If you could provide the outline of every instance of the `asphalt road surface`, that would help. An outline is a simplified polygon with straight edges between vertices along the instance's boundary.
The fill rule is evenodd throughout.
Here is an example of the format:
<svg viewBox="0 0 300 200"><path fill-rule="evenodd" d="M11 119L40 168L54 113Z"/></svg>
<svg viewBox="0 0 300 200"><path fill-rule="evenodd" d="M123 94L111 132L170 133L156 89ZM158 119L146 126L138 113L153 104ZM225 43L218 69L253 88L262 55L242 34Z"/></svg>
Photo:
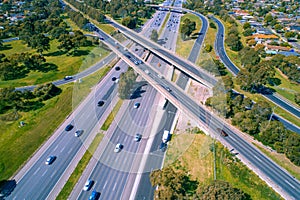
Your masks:
<svg viewBox="0 0 300 200"><path fill-rule="evenodd" d="M270 180L274 182L280 189L284 191L283 193L287 194L291 198L297 199L298 196L300 196L299 192L300 190L298 181L265 156L258 150L253 146L245 141L240 137L231 129L229 125L225 125L223 129L229 133L229 137L223 138L222 139L234 148L240 155L244 160L248 160L250 165L254 166L255 170L260 172ZM218 127L222 128L224 123L218 118L214 116L209 112L206 111L192 100L184 93L176 87L171 84L164 79L159 78L157 74L151 69L142 63L139 68L143 70L148 70L149 72L148 76L155 80L157 82L154 84L159 84L165 87L169 87L172 91L170 92L177 101L179 101L182 106L195 116L199 116L199 120L201 120L212 132L216 132Z"/></svg>
<svg viewBox="0 0 300 200"><path fill-rule="evenodd" d="M117 71L113 69L104 80L101 84L101 88L96 91L93 97L89 99L82 109L78 111L78 113L74 119L69 119L57 130L61 132L57 138L53 142L24 175L21 179L12 193L7 199L46 199L50 192L69 165L69 164L79 149L90 134L93 128L110 105L111 100L110 97L114 97L117 91L115 82L111 80L114 77L119 77L120 73L126 69L121 67L121 70ZM46 158L51 155L53 155L57 157L53 164L49 165L45 165ZM73 135L77 129L83 129L84 131L83 135L78 138ZM74 124L74 128L70 131L65 131L64 128L68 123ZM106 102L102 107L98 107L97 103L101 98Z"/></svg>
<svg viewBox="0 0 300 200"><path fill-rule="evenodd" d="M231 61L228 57L225 51L224 46L224 34L225 36L224 28L223 24L216 18L212 17L213 20L217 23L218 27L218 31L216 37L215 44L215 48L217 53L222 61L225 65L235 76L238 74L239 70ZM275 94L260 94L262 95L277 105L286 110L292 114L300 119L300 109L286 101L280 98Z"/></svg>

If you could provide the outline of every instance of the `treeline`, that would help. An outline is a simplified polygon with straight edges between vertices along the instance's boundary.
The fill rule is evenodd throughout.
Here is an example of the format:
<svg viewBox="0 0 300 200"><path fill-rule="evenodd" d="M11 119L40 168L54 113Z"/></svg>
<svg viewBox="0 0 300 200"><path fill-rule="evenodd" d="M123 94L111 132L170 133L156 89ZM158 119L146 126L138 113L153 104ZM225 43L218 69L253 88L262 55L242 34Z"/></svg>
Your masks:
<svg viewBox="0 0 300 200"><path fill-rule="evenodd" d="M243 95L235 93L232 89L233 83L229 76L223 77L213 89L214 96L207 99L206 105L214 108L218 113L226 118L231 119L232 124L238 127L242 131L247 133L253 136L264 144L270 146L278 152L283 153L296 165L300 166L300 135L291 131L287 130L281 122L271 120L273 111L270 105L264 101L260 101L254 104L249 98L245 98Z"/></svg>
<svg viewBox="0 0 300 200"><path fill-rule="evenodd" d="M30 71L41 71L45 72L49 70L49 66L45 64L46 59L41 55L35 54L32 55L28 53L23 53L19 54L14 54L6 58L4 54L0 54L0 80L3 81L11 80L25 77ZM55 67L56 69L56 66L50 66L51 68Z"/></svg>
<svg viewBox="0 0 300 200"><path fill-rule="evenodd" d="M17 116L14 114L19 111L23 112L27 112L31 110L35 110L40 108L44 105L43 101L50 99L57 95L61 93L61 89L57 87L51 83L47 83L39 86L34 89L33 92L27 90L22 92L20 91L15 90L15 88L0 88L0 109L1 119L4 120L16 120L16 118L11 118L11 114L13 114L13 116Z"/></svg>
<svg viewBox="0 0 300 200"><path fill-rule="evenodd" d="M110 14L112 18L117 19L122 18L122 24L130 28L136 28L137 24L141 24L140 18L151 18L154 9L145 5L144 1L140 0L136 1L132 0L124 0L118 1L120 0L104 1L90 0L83 3L79 2L75 0L68 0L71 4L82 12L86 14L91 18L96 20L101 23L105 23L105 18L104 14Z"/></svg>

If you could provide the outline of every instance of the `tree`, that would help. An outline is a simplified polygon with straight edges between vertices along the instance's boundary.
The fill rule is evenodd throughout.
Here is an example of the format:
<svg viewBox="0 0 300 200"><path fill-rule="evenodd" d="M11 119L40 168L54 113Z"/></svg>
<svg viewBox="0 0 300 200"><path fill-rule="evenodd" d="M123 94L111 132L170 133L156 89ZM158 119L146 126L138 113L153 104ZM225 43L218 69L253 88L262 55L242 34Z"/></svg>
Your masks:
<svg viewBox="0 0 300 200"><path fill-rule="evenodd" d="M296 33L291 31L287 32L284 33L286 34L284 34L286 38L289 38L287 39L292 38L296 36Z"/></svg>
<svg viewBox="0 0 300 200"><path fill-rule="evenodd" d="M231 50L236 51L240 51L243 47L242 42L241 42L239 37L238 36L234 34L230 34L225 40L225 41L230 48Z"/></svg>
<svg viewBox="0 0 300 200"><path fill-rule="evenodd" d="M219 180L215 180L209 185L201 189L197 192L201 200L213 200L211 199L218 200L228 199L243 200L251 200L250 195L249 195L245 193L241 190L237 188L232 187L228 182L223 181Z"/></svg>
<svg viewBox="0 0 300 200"><path fill-rule="evenodd" d="M264 21L264 22L268 24L268 26L273 19L273 16L269 13L265 16Z"/></svg>
<svg viewBox="0 0 300 200"><path fill-rule="evenodd" d="M30 39L28 45L33 48L38 50L36 51L41 54L42 54L43 51L48 51L50 48L50 39L43 34L39 34L37 35L33 35Z"/></svg>
<svg viewBox="0 0 300 200"><path fill-rule="evenodd" d="M210 44L206 44L204 49L206 53L207 52L208 53L212 51L213 48L212 47Z"/></svg>
<svg viewBox="0 0 300 200"><path fill-rule="evenodd" d="M245 65L249 65L253 66L256 65L260 62L260 58L258 52L253 49L253 48L246 47L242 49L239 53L239 54L241 61L242 65L247 66Z"/></svg>
<svg viewBox="0 0 300 200"><path fill-rule="evenodd" d="M241 70L240 71L237 77L237 82L241 87L243 90L251 92L257 92L264 85L275 75L275 70L270 61L262 61L262 62L258 64L253 66L249 65L247 65Z"/></svg>
<svg viewBox="0 0 300 200"><path fill-rule="evenodd" d="M247 37L247 36L251 36L252 35L254 31L250 28L248 28L244 30L243 35Z"/></svg>
<svg viewBox="0 0 300 200"><path fill-rule="evenodd" d="M192 21L188 18L186 18L183 23L181 27L181 30L180 30L182 34L183 39L184 39L190 36L193 31L196 30L196 25L195 21Z"/></svg>
<svg viewBox="0 0 300 200"><path fill-rule="evenodd" d="M283 26L280 24L276 24L274 27L274 28L277 32L283 29Z"/></svg>
<svg viewBox="0 0 300 200"><path fill-rule="evenodd" d="M299 105L300 105L300 93L296 93L294 98L296 103Z"/></svg>
<svg viewBox="0 0 300 200"><path fill-rule="evenodd" d="M63 34L62 36L61 34L58 40L60 43L58 47L58 49L61 49L67 52L71 51L70 50L75 48L75 45L72 39L70 34Z"/></svg>
<svg viewBox="0 0 300 200"><path fill-rule="evenodd" d="M48 84L41 85L35 88L33 92L33 94L41 100L47 100L61 93L62 90L53 84L51 83L46 83Z"/></svg>
<svg viewBox="0 0 300 200"><path fill-rule="evenodd" d="M123 17L122 24L123 25L131 29L137 28L136 27L137 24L135 18L128 16L124 18Z"/></svg>
<svg viewBox="0 0 300 200"><path fill-rule="evenodd" d="M151 40L154 40L152 41L157 42L158 40L158 36L159 38L157 31L158 30L153 29L150 36Z"/></svg>
<svg viewBox="0 0 300 200"><path fill-rule="evenodd" d="M161 170L156 170L150 173L150 179L152 186L158 186L158 188L155 192L155 199L186 199L189 195L189 193L193 194L197 188L198 184L198 182L190 179L190 178L187 174L187 172L182 169L176 169L176 171L173 167L169 166L169 167L164 168Z"/></svg>
<svg viewBox="0 0 300 200"><path fill-rule="evenodd" d="M210 28L216 29L216 27L215 23L211 22L209 24Z"/></svg>
<svg viewBox="0 0 300 200"><path fill-rule="evenodd" d="M247 23L244 23L243 28L245 30L251 28L251 26L249 22L245 22Z"/></svg>
<svg viewBox="0 0 300 200"><path fill-rule="evenodd" d="M120 77L118 90L119 96L122 99L126 99L132 93L131 91L135 82L137 76L132 68L129 68L127 72L121 74Z"/></svg>

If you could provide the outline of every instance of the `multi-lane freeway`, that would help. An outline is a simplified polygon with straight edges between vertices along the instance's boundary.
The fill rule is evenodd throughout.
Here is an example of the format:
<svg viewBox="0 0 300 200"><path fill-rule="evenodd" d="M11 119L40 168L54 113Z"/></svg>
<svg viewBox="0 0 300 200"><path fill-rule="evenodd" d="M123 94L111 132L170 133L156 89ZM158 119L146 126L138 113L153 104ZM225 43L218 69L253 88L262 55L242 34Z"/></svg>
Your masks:
<svg viewBox="0 0 300 200"><path fill-rule="evenodd" d="M64 125L71 123L75 125L74 129L69 132L64 131L62 126L58 131L58 137L43 153L29 169L20 180L9 199L44 199L48 196L55 184L66 169L78 150L82 145L82 141L87 140L93 128L108 107L111 101L107 100L103 107L99 108L96 102L100 99L112 98L116 93L115 89L116 85L110 78L119 76L120 71L112 71L103 81L101 85L101 89L96 90L94 98L90 98L83 107L74 114L74 117L67 120ZM267 177L271 181L278 185L277 191L283 191L284 195L295 199L300 196L300 192L299 182L279 167L266 157L252 145L246 142L228 125L223 126L224 122L220 119L214 116L187 96L182 90L157 74L158 70L154 71L150 66L143 63L138 66L143 71L149 72L142 75L157 89L175 105L181 104L180 109L187 111L195 119L200 121L207 126L205 128L216 134L218 127L223 128L229 135L229 137L219 139L239 152L241 157L248 161L250 165ZM130 169L134 160L136 152L141 152L145 144L143 140L139 143L133 143L133 132L144 131L139 129L134 129L134 125L125 123L124 118L120 120L120 126L113 131L109 144L113 144L108 146L100 158L103 162L95 167L95 171L90 176L96 180L101 180L94 185L95 189L105 191L106 186L108 192L102 194L101 198L110 199L116 195L121 196L124 190L123 182L125 183L129 175L125 173ZM129 105L127 114L133 119L132 123L141 126L147 122L147 118L149 114L149 108L144 105L149 105L155 90L149 86L144 86L145 92L140 99L132 101ZM119 154L113 153L114 145L120 141L124 143L124 149ZM100 34L104 36L104 40L115 47L121 46L104 33L99 30ZM43 163L49 155L56 155L57 158L52 165L47 166ZM74 136L74 131L80 128L86 131L80 139ZM124 166L123 171L107 168L107 166L114 166L118 170L122 163L127 162ZM123 49L118 49L122 54L128 56L136 56ZM141 107L137 109L133 108L133 102L140 101ZM156 151L155 147L157 145L154 141L153 151ZM174 108L167 107L171 113ZM83 193L81 197L87 197L87 194ZM90 114L90 110L95 111ZM167 86L170 90L166 90ZM125 67L120 67L124 70ZM124 156L125 153L128 157Z"/></svg>
<svg viewBox="0 0 300 200"><path fill-rule="evenodd" d="M284 196L292 199L296 199L300 195L299 190L300 192L299 182L280 167L270 160L265 156L256 148L252 145L244 141L236 132L231 126L225 124L224 130L228 132L230 136L225 139L220 139L238 151L244 162L254 169L256 173L259 173L264 179L266 181L274 186L274 189ZM146 76L150 77L153 81L149 82L155 87L175 105L180 105L183 112L187 112L194 116L198 120L204 124L208 124L210 132L216 132L216 127L222 127L224 122L207 111L201 106L196 103L192 100L181 90L166 80L159 78L158 74L151 69L148 65L143 64L138 66L140 69L149 71ZM168 90L162 91L157 85L170 88L171 92L166 91ZM285 184L288 182L290 184Z"/></svg>
<svg viewBox="0 0 300 200"><path fill-rule="evenodd" d="M7 199L46 199L53 188L69 166L70 162L75 158L80 148L85 148L86 140L92 140L95 132L94 127L97 127L99 121L103 115L107 116L107 112L116 101L111 97L115 97L117 92L116 87L117 84L111 79L114 77L119 77L120 73L124 72L125 68L124 66L120 71L111 70L94 92L89 97L84 103L84 104L78 107L74 112L53 135L57 135L50 144L35 160L31 165L27 167L26 171L17 181L16 187L12 193ZM51 155L56 156L56 160L50 165L45 165L46 158ZM84 133L79 138L74 136L74 134L77 129L83 129ZM75 127L70 131L63 130L68 125L66 124L71 124ZM100 99L105 102L102 107L98 107L97 103ZM72 98L76 98L76 94L74 93L75 96Z"/></svg>

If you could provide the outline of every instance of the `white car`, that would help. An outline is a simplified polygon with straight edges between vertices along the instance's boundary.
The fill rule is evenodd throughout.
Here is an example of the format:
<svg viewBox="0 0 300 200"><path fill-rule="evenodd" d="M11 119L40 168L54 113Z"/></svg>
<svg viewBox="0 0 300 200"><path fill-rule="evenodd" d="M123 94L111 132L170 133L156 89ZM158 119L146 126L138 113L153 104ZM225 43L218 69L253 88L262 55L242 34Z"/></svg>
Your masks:
<svg viewBox="0 0 300 200"><path fill-rule="evenodd" d="M77 130L75 133L75 137L78 137L82 135L84 131L81 129Z"/></svg>
<svg viewBox="0 0 300 200"><path fill-rule="evenodd" d="M115 148L114 151L116 153L120 152L122 150L123 146L122 144L118 143Z"/></svg>
<svg viewBox="0 0 300 200"><path fill-rule="evenodd" d="M85 184L83 188L84 192L85 191L91 190L90 189L93 184L93 180L88 179Z"/></svg>

